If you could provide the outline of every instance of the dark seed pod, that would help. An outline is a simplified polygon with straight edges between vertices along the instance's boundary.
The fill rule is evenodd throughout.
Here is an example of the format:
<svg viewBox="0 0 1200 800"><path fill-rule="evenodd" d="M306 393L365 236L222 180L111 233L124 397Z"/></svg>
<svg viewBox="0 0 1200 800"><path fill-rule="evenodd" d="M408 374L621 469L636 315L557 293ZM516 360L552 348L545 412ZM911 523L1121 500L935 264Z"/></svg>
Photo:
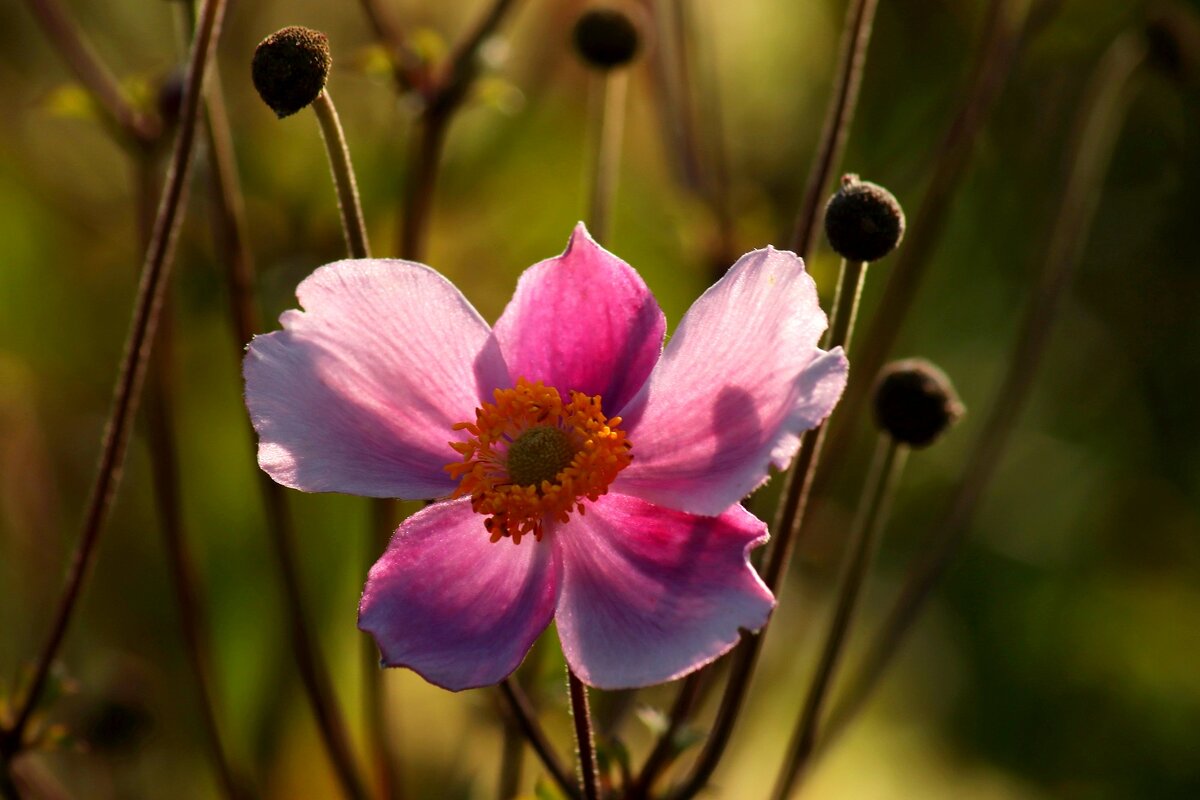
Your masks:
<svg viewBox="0 0 1200 800"><path fill-rule="evenodd" d="M609 70L627 65L636 57L642 47L642 34L634 17L617 7L603 6L586 10L578 19L573 29L573 40L576 51L580 58L591 67L602 70Z"/></svg>
<svg viewBox="0 0 1200 800"><path fill-rule="evenodd" d="M857 175L849 174L843 177L841 189L828 200L825 212L825 227L828 240L835 252L850 261L870 262L882 258L892 251L902 239L905 227L905 216L899 203L889 191L873 183L860 181Z"/></svg>
<svg viewBox="0 0 1200 800"><path fill-rule="evenodd" d="M965 410L946 373L924 359L907 359L889 364L881 371L874 388L874 411L877 425L899 442L915 448L928 446L961 417Z"/></svg>
<svg viewBox="0 0 1200 800"><path fill-rule="evenodd" d="M252 78L256 89L265 103L281 118L294 114L312 103L324 88L332 63L327 37L321 32L298 26L291 26L282 29L264 39L257 47L252 62Z"/></svg>

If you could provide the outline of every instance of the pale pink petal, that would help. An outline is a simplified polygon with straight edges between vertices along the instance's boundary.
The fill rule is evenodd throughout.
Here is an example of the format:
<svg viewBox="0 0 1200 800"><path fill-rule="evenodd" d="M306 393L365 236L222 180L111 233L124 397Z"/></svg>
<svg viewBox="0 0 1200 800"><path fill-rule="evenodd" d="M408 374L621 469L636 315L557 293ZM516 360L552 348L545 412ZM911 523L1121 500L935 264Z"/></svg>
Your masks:
<svg viewBox="0 0 1200 800"><path fill-rule="evenodd" d="M635 498L610 494L589 505L587 512L554 531L554 544L561 554L562 584L555 619L566 659L581 681L603 689L638 687L673 680L721 656L739 640L739 629L757 629L765 624L775 600L749 563L748 552L767 538L765 524L737 505L717 517L704 517L659 507Z"/></svg>
<svg viewBox="0 0 1200 800"><path fill-rule="evenodd" d="M627 264L598 245L579 223L562 255L536 264L523 273L512 299L494 328L513 378L522 377L556 387L566 400L572 390L601 396L605 411L612 416L640 389L661 353L665 324L663 314L640 276Z"/></svg>
<svg viewBox="0 0 1200 800"><path fill-rule="evenodd" d="M497 683L514 671L553 615L559 573L552 545L526 538L517 546L508 538L492 544L483 523L485 518L472 510L468 498L432 505L405 521L394 535L385 553L370 571L359 609L359 628L374 635L385 665L409 667L434 684L455 691Z"/></svg>
<svg viewBox="0 0 1200 800"><path fill-rule="evenodd" d="M284 330L254 338L245 357L246 402L259 437L259 465L281 484L306 491L333 491L376 497L426 498L446 494L456 486L442 467L458 458L447 442L460 437L451 430L454 423L471 420L481 399L509 381L503 360L486 324L453 284L426 266L410 262L377 259L338 262L318 269L298 286L297 294L304 311L289 310L281 318Z"/></svg>
<svg viewBox="0 0 1200 800"><path fill-rule="evenodd" d="M799 433L818 424L830 413L845 387L847 362L839 347L827 354L816 347L826 324L814 284L796 255L768 248L744 255L687 313L640 394L620 413L632 447L633 462L618 478L613 488L665 506L700 514L716 515L766 481L769 465L785 467L796 450Z"/></svg>

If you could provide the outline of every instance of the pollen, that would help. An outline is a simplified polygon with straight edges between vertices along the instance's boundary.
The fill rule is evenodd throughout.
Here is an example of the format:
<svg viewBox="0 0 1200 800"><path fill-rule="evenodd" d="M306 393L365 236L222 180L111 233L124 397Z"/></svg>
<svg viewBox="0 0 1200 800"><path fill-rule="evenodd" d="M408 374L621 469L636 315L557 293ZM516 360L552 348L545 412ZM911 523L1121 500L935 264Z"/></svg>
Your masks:
<svg viewBox="0 0 1200 800"><path fill-rule="evenodd" d="M487 517L484 523L493 543L508 537L517 545L528 534L541 541L547 522L567 523L572 513L585 513L585 501L594 501L605 494L618 473L632 461L632 453L619 417L607 418L601 410L601 398L574 391L565 403L556 388L521 378L513 389L494 389L493 400L477 409L475 421L455 424L452 429L467 433L468 439L449 443L462 459L444 467L459 483L453 497L470 496L473 510Z"/></svg>

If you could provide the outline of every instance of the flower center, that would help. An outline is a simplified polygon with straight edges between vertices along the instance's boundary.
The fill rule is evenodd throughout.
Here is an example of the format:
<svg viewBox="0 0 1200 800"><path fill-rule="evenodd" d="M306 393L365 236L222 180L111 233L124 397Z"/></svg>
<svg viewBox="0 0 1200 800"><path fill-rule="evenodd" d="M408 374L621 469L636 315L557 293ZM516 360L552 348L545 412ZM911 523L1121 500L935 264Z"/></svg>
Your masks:
<svg viewBox="0 0 1200 800"><path fill-rule="evenodd" d="M532 535L540 542L546 521L568 522L571 512L585 513L584 499L594 501L604 494L617 474L631 462L632 456L618 416L608 420L601 410L601 398L572 391L570 400L564 403L556 389L520 378L515 388L493 390L494 401L477 408L475 421L456 423L452 429L468 433L470 438L450 444L463 458L444 467L459 483L453 497L470 496L474 511L487 516L485 524L493 542L509 536L517 544L524 535Z"/></svg>

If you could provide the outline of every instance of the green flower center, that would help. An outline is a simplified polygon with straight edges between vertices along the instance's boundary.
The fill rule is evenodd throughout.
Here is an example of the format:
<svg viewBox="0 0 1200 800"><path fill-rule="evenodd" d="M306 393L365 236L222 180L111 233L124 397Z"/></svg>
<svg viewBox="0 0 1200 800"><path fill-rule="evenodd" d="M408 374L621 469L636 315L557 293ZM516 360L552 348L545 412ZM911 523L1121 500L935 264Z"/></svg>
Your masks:
<svg viewBox="0 0 1200 800"><path fill-rule="evenodd" d="M576 453L566 433L557 427L536 426L528 429L519 435L508 448L507 461L507 472L512 482L522 486L541 486L543 481L553 482L557 475L571 464Z"/></svg>

